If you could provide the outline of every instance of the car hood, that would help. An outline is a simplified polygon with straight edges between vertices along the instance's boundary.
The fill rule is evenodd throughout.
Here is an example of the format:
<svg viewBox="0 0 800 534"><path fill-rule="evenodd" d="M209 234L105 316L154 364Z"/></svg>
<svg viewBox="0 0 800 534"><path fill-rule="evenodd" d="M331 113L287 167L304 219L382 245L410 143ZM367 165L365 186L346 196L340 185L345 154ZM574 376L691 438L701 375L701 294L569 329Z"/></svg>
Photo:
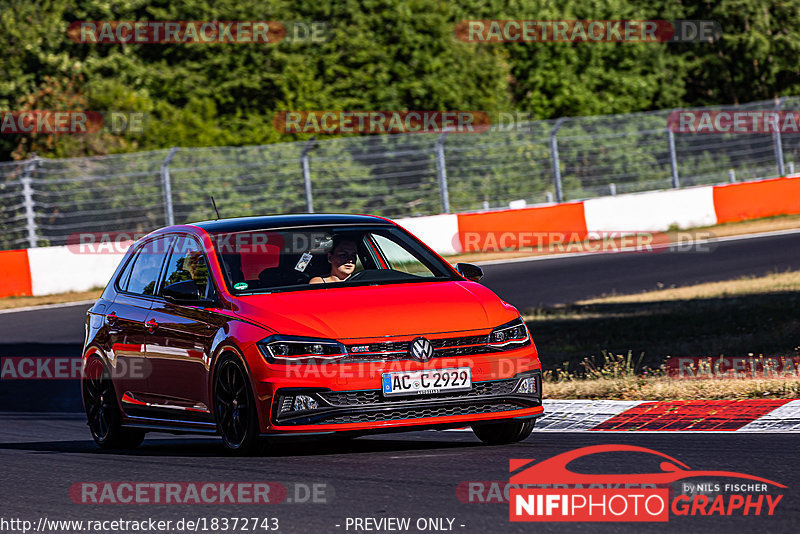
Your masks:
<svg viewBox="0 0 800 534"><path fill-rule="evenodd" d="M311 290L235 297L234 313L282 334L344 339L402 336L486 329L503 324L519 316L516 309L502 301L486 287L473 282L455 281L451 282L416 283L369 286L339 286Z"/></svg>

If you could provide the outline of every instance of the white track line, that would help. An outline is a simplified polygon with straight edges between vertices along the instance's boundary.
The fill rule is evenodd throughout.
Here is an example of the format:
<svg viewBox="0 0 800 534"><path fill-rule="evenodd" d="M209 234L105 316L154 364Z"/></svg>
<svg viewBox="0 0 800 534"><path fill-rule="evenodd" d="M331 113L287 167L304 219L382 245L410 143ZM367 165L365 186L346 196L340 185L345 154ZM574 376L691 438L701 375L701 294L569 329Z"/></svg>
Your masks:
<svg viewBox="0 0 800 534"><path fill-rule="evenodd" d="M615 416L647 401L590 400L544 400L545 415L537 419L536 430L557 431L588 430Z"/></svg>
<svg viewBox="0 0 800 534"><path fill-rule="evenodd" d="M800 432L800 400L794 400L779 407L751 422L739 429L738 432Z"/></svg>
<svg viewBox="0 0 800 534"><path fill-rule="evenodd" d="M91 300L86 300L62 303L54 304L49 304L7 309L0 310L0 314L6 314L39 310L63 308L93 304L98 299L93 299Z"/></svg>

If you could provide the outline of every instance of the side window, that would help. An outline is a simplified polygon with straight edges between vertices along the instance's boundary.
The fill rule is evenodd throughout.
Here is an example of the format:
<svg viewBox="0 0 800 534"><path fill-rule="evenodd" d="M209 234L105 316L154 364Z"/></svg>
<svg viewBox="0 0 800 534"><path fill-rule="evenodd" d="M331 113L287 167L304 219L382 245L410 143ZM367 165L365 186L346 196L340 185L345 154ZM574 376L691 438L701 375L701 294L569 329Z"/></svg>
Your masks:
<svg viewBox="0 0 800 534"><path fill-rule="evenodd" d="M173 237L165 237L153 240L144 245L138 252L133 264L126 290L130 292L145 295L154 295L161 268Z"/></svg>
<svg viewBox="0 0 800 534"><path fill-rule="evenodd" d="M435 277L434 273L414 255L400 244L380 234L372 234L374 242L388 263L389 268L407 273L425 277Z"/></svg>
<svg viewBox="0 0 800 534"><path fill-rule="evenodd" d="M166 269L164 286L183 281L192 280L196 283L201 296L207 296L209 277L206 260L200 247L195 240L189 237L179 237L171 253Z"/></svg>
<svg viewBox="0 0 800 534"><path fill-rule="evenodd" d="M138 254L135 250L131 256L117 280L117 288L121 290L127 290L128 285L132 268L137 259Z"/></svg>

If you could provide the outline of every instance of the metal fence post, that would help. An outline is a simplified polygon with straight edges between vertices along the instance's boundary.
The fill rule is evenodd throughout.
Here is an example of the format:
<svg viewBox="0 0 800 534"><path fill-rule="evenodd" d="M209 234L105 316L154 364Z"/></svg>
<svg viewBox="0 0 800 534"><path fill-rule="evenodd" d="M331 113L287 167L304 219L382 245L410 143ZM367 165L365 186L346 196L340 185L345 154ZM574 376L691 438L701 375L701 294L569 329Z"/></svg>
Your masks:
<svg viewBox="0 0 800 534"><path fill-rule="evenodd" d="M774 125L775 129L773 133L773 138L775 145L775 155L778 169L778 173L781 177L786 175L783 156L782 143L782 138L780 130L780 119L777 119ZM780 112L786 98L787 97L781 97L776 104L776 111Z"/></svg>
<svg viewBox="0 0 800 534"><path fill-rule="evenodd" d="M446 163L444 151L444 144L448 133L446 130L437 140L435 146L437 170L440 191L442 210L443 213L450 213L449 195L446 171Z"/></svg>
<svg viewBox="0 0 800 534"><path fill-rule="evenodd" d="M179 149L178 147L172 147L169 151L166 157L163 161L160 168L160 173L164 198L165 213L166 225L170 226L175 224L173 206L173 202L171 190L171 178L169 170L169 165Z"/></svg>
<svg viewBox="0 0 800 534"><path fill-rule="evenodd" d="M679 177L678 173L676 149L674 135L674 133L668 125L667 130L671 172L671 186L676 189L679 188Z"/></svg>
<svg viewBox="0 0 800 534"><path fill-rule="evenodd" d="M33 152L23 165L23 171L20 179L22 186L23 201L25 212L27 236L28 244L30 248L36 248L38 244L37 227L35 217L35 204L33 198L34 191L32 185L32 177L39 165L39 157Z"/></svg>
<svg viewBox="0 0 800 534"><path fill-rule="evenodd" d="M563 202L562 182L557 140L556 135L566 119L567 118L563 117L557 120L550 134L550 139L551 157L553 172L554 187L555 187L556 202Z"/></svg>
<svg viewBox="0 0 800 534"><path fill-rule="evenodd" d="M312 136L308 141L304 147L301 154L301 165L304 183L306 202L306 208L308 213L314 213L313 205L312 188L310 179L310 175L309 152L316 147L315 136Z"/></svg>
<svg viewBox="0 0 800 534"><path fill-rule="evenodd" d="M736 181L735 170L730 168L728 173L729 175L729 183L735 183Z"/></svg>

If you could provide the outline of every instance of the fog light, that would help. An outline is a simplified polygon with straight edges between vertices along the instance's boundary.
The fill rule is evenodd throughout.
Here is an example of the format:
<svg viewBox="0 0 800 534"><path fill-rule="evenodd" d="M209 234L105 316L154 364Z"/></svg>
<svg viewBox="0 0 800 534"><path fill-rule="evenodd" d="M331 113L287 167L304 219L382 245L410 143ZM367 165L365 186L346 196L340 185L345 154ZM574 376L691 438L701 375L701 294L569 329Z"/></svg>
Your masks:
<svg viewBox="0 0 800 534"><path fill-rule="evenodd" d="M523 379L522 379L520 383L517 388L517 393L526 394L535 394L537 391L536 377L528 377Z"/></svg>
<svg viewBox="0 0 800 534"><path fill-rule="evenodd" d="M310 396L303 395L299 395L294 398L293 409L295 411L299 411L312 410L318 408L318 402Z"/></svg>
<svg viewBox="0 0 800 534"><path fill-rule="evenodd" d="M288 412L292 411L293 401L293 396L281 396L278 405L278 415Z"/></svg>

